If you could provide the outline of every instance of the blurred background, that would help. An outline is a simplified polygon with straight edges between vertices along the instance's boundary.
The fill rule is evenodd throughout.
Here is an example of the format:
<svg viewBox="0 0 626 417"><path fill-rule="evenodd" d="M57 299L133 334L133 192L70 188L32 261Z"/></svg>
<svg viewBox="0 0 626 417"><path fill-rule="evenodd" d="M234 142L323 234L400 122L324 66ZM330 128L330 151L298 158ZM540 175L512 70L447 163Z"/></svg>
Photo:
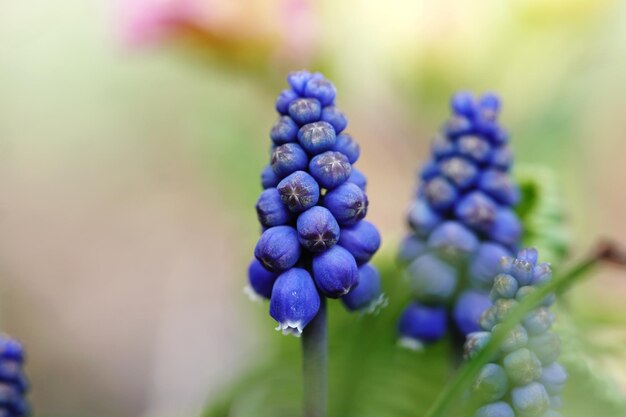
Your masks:
<svg viewBox="0 0 626 417"><path fill-rule="evenodd" d="M24 341L29 353L28 371L35 387L31 398L39 417L195 416L228 383L267 354L268 340L281 337L272 330L264 305L251 305L243 294L247 265L259 232L253 207L260 191L259 172L268 159L269 130L275 119L274 100L289 70L304 68L323 71L338 86L338 104L350 119L349 130L361 144L360 170L369 176L370 220L382 227L383 251L391 257L405 229L404 214L416 183L415 172L428 153L428 141L448 113L448 98L454 90L497 91L504 100L502 123L510 129L518 165L545 164L553 169L571 229L574 257L587 251L601 235L626 242L626 165L623 159L626 98L626 2L605 0L435 1L388 0L383 2L312 0L177 0L55 1L4 1L0 15L0 328ZM598 361L626 396L626 282L621 271L607 267L569 295L578 315L598 322L584 334L607 348Z"/></svg>

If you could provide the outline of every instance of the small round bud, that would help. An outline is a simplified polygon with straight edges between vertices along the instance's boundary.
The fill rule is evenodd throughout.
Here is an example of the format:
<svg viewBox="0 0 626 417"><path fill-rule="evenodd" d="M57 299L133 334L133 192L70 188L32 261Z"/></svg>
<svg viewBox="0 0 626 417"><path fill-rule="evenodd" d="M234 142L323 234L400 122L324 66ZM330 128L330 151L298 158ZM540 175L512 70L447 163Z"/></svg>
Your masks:
<svg viewBox="0 0 626 417"><path fill-rule="evenodd" d="M16 340L4 334L0 334L0 359L12 361L20 364L24 362L24 349L22 345Z"/></svg>
<svg viewBox="0 0 626 417"><path fill-rule="evenodd" d="M534 248L524 248L520 250L519 250L517 254L517 259L526 261L531 263L533 267L535 266L538 260L538 251Z"/></svg>
<svg viewBox="0 0 626 417"><path fill-rule="evenodd" d="M358 159L360 155L360 148L358 144L350 135L346 134L337 135L335 144L332 149L345 155L351 164L354 164Z"/></svg>
<svg viewBox="0 0 626 417"><path fill-rule="evenodd" d="M505 320L511 310L518 306L519 303L513 299L499 299L494 302L494 307L496 308L495 312L497 320L501 322Z"/></svg>
<svg viewBox="0 0 626 417"><path fill-rule="evenodd" d="M530 383L541 376L542 370L541 363L534 353L525 348L521 348L506 355L502 362L505 370L512 383L516 385L525 385Z"/></svg>
<svg viewBox="0 0 626 417"><path fill-rule="evenodd" d="M289 111L289 107L292 102L298 98L298 95L294 91L290 89L286 89L281 92L277 98L276 102L275 107L278 112L283 115L287 115Z"/></svg>
<svg viewBox="0 0 626 417"><path fill-rule="evenodd" d="M509 251L499 244L491 242L485 242L480 245L477 251L473 256L469 268L469 274L470 282L474 287L487 290L491 288L495 277L501 269L501 262L502 258L510 255Z"/></svg>
<svg viewBox="0 0 626 417"><path fill-rule="evenodd" d="M302 148L302 147L295 143L286 143L273 149L271 157L271 165L274 172L279 178L283 178L294 172L306 169L309 161L306 153Z"/></svg>
<svg viewBox="0 0 626 417"><path fill-rule="evenodd" d="M433 230L428 239L428 246L444 258L453 261L459 260L465 257L475 251L479 243L475 234L459 223L455 221L447 221L442 223Z"/></svg>
<svg viewBox="0 0 626 417"><path fill-rule="evenodd" d="M475 331L467 335L465 344L464 345L464 358L468 360L472 359L479 352L484 348L491 339L491 332L485 331Z"/></svg>
<svg viewBox="0 0 626 417"><path fill-rule="evenodd" d="M319 200L320 191L318 184L312 176L303 171L296 171L285 178L278 184L277 188L283 202L288 207L291 212L301 212L317 204Z"/></svg>
<svg viewBox="0 0 626 417"><path fill-rule="evenodd" d="M261 175L261 182L263 189L271 188L272 187L276 187L279 182L280 182L280 178L276 175L272 168L272 166L268 164L263 168Z"/></svg>
<svg viewBox="0 0 626 417"><path fill-rule="evenodd" d="M300 257L300 245L298 239L298 234L294 228L287 226L277 226L268 229L262 234L255 248L255 256L263 265L268 270L274 272L283 271L294 266Z"/></svg>
<svg viewBox="0 0 626 417"><path fill-rule="evenodd" d="M414 302L406 307L399 320L398 327L398 331L401 339L400 342L402 345L416 349L420 349L424 343L432 343L441 339L445 334L447 330L447 323L446 310L441 307L430 307Z"/></svg>
<svg viewBox="0 0 626 417"><path fill-rule="evenodd" d="M281 116L271 129L270 136L273 142L278 145L286 143L295 142L297 139L297 134L300 127L288 116Z"/></svg>
<svg viewBox="0 0 626 417"><path fill-rule="evenodd" d="M291 334L296 336L300 336L303 330L307 325L318 313L320 306L320 297L313 281L310 275L306 270L299 268L292 268L279 276L274 284L270 301L270 314L278 323L277 330L281 331L285 334Z"/></svg>
<svg viewBox="0 0 626 417"><path fill-rule="evenodd" d="M542 364L550 364L557 360L557 359L560 354L560 339L558 335L552 332L546 332L540 335L530 336L528 344L528 348L536 354Z"/></svg>
<svg viewBox="0 0 626 417"><path fill-rule="evenodd" d="M323 205L331 211L341 226L350 226L355 224L364 218L367 212L369 203L366 195L359 187L352 183L347 182L330 191L326 194L323 200Z"/></svg>
<svg viewBox="0 0 626 417"><path fill-rule="evenodd" d="M340 152L328 151L313 157L309 165L309 171L322 187L328 189L332 189L345 182L349 177L351 173L351 166L346 156Z"/></svg>
<svg viewBox="0 0 626 417"><path fill-rule="evenodd" d="M504 397L507 392L509 384L505 371L501 366L493 363L488 363L482 367L482 368L471 386L471 391L474 396L484 402L490 402L497 401Z"/></svg>
<svg viewBox="0 0 626 417"><path fill-rule="evenodd" d="M314 256L312 263L312 267L314 279L317 286L323 294L330 298L338 298L348 293L358 282L358 270L356 262L354 258L348 251L341 247L336 245L329 249Z"/></svg>
<svg viewBox="0 0 626 417"><path fill-rule="evenodd" d="M490 301L487 294L477 291L469 290L462 293L458 298L453 311L453 317L458 330L464 335L479 331L480 329L479 321L482 315L491 305Z"/></svg>
<svg viewBox="0 0 626 417"><path fill-rule="evenodd" d="M495 167L500 169L506 171L510 168L513 162L513 155L509 146L502 146L495 148L491 156L491 164Z"/></svg>
<svg viewBox="0 0 626 417"><path fill-rule="evenodd" d="M427 181L424 185L423 192L426 199L435 210L443 211L448 209L454 205L458 196L457 190L451 183L441 176L437 176Z"/></svg>
<svg viewBox="0 0 626 417"><path fill-rule="evenodd" d="M488 142L477 136L471 135L469 136L464 136L459 138L457 142L458 153L463 156L467 157L479 163L485 163L491 156L491 147Z"/></svg>
<svg viewBox="0 0 626 417"><path fill-rule="evenodd" d="M567 372L563 366L555 362L551 364L543 367L542 373L539 380L545 387L547 392L551 395L558 395L562 392L563 388L568 376Z"/></svg>
<svg viewBox="0 0 626 417"><path fill-rule="evenodd" d="M363 264L369 261L381 245L381 237L377 228L371 223L364 219L353 226L343 228L340 233L339 244L353 255L358 264Z"/></svg>
<svg viewBox="0 0 626 417"><path fill-rule="evenodd" d="M291 102L288 109L290 117L300 126L319 121L321 117L321 106L319 101L315 99L305 98L298 98Z"/></svg>
<svg viewBox="0 0 626 417"><path fill-rule="evenodd" d="M460 136L473 133L474 129L471 121L467 118L463 116L453 116L446 122L443 128L443 132L452 139L458 138Z"/></svg>
<svg viewBox="0 0 626 417"><path fill-rule="evenodd" d="M423 254L427 249L426 244L421 239L414 235L407 235L402 241L398 253L398 261L402 263L407 264L411 262L416 259L419 255Z"/></svg>
<svg viewBox="0 0 626 417"><path fill-rule="evenodd" d="M300 128L298 135L299 142L306 151L311 154L318 154L332 149L336 142L336 134L334 128L329 123L321 121L307 124Z"/></svg>
<svg viewBox="0 0 626 417"><path fill-rule="evenodd" d="M473 417L515 417L514 411L512 409L507 403L503 402L497 402L489 404L482 407L477 410Z"/></svg>
<svg viewBox="0 0 626 417"><path fill-rule="evenodd" d="M407 218L410 226L420 237L427 237L432 231L442 220L441 216L431 208L429 204L422 198L418 197L413 203L409 209Z"/></svg>
<svg viewBox="0 0 626 417"><path fill-rule="evenodd" d="M322 111L321 120L327 122L332 125L336 133L338 134L343 131L347 127L348 121L344 113L339 110L336 106L325 106Z"/></svg>
<svg viewBox="0 0 626 417"><path fill-rule="evenodd" d="M439 159L451 156L456 152L456 147L453 141L452 141L446 136L441 134L437 134L431 141L431 151L434 156Z"/></svg>
<svg viewBox="0 0 626 417"><path fill-rule="evenodd" d="M516 412L516 416L521 417L540 417L548 410L550 403L548 395L543 385L537 382L533 382L529 384L521 387L514 388L511 393L513 407Z"/></svg>
<svg viewBox="0 0 626 417"><path fill-rule="evenodd" d="M321 252L326 250L336 244L339 238L340 232L339 226L332 214L326 208L318 206L314 206L300 214L297 220L297 229L300 243L307 249L312 252Z"/></svg>
<svg viewBox="0 0 626 417"><path fill-rule="evenodd" d="M520 325L516 325L513 329L506 334L502 343L501 347L501 351L506 353L511 352L517 350L526 346L528 342L528 334L524 327ZM501 324L496 324L491 331L496 332L500 328Z"/></svg>
<svg viewBox="0 0 626 417"><path fill-rule="evenodd" d="M540 285L547 282L551 279L552 275L551 267L549 263L540 263L535 266L533 272L532 285Z"/></svg>
<svg viewBox="0 0 626 417"><path fill-rule="evenodd" d="M473 191L466 195L457 205L455 209L456 216L466 224L476 230L482 232L486 232L492 229L495 219L497 211L497 205L490 197L479 191Z"/></svg>
<svg viewBox="0 0 626 417"><path fill-rule="evenodd" d="M466 159L461 157L451 157L441 161L439 164L439 169L442 174L456 186L461 189L465 189L474 184L478 176L478 169L473 163Z"/></svg>
<svg viewBox="0 0 626 417"><path fill-rule="evenodd" d="M493 115L488 119L495 120L500 109L501 105L500 99L496 94L492 93L486 93L481 96L479 100L478 105L483 113L483 116L486 117L485 112L489 112Z"/></svg>
<svg viewBox="0 0 626 417"><path fill-rule="evenodd" d="M529 261L520 258L516 258L513 262L511 270L511 275L514 276L521 286L525 286L531 284L533 276L534 269L534 265Z"/></svg>
<svg viewBox="0 0 626 417"><path fill-rule="evenodd" d="M497 211L491 230L489 232L490 238L506 246L514 246L518 241L521 235L522 227L518 217L513 210L507 209L501 209Z"/></svg>
<svg viewBox="0 0 626 417"><path fill-rule="evenodd" d="M306 84L304 90L304 96L317 99L324 107L332 104L336 96L336 90L333 84L322 76L321 74L314 74Z"/></svg>
<svg viewBox="0 0 626 417"><path fill-rule="evenodd" d="M487 331L491 331L498 322L496 315L496 306L491 306L482 314L479 320L479 324L483 330Z"/></svg>
<svg viewBox="0 0 626 417"><path fill-rule="evenodd" d="M256 205L257 216L259 221L262 226L268 228L286 224L290 221L292 217L291 213L283 203L280 194L276 188L268 188L261 193Z"/></svg>
<svg viewBox="0 0 626 417"><path fill-rule="evenodd" d="M357 168L352 167L351 174L347 181L356 185L363 191L365 192L366 191L367 181L366 176L356 169Z"/></svg>
<svg viewBox="0 0 626 417"><path fill-rule="evenodd" d="M435 162L429 159L422 167L420 171L419 176L423 181L428 181L440 175L441 173L439 169L439 165Z"/></svg>
<svg viewBox="0 0 626 417"><path fill-rule="evenodd" d="M518 281L512 276L507 274L499 274L495 277L492 289L490 293L490 297L492 301L502 298L507 299L511 298L515 298L519 287Z"/></svg>
<svg viewBox="0 0 626 417"><path fill-rule="evenodd" d="M520 198L520 194L519 190L509 175L499 170L492 169L486 171L482 174L478 183L478 187L499 202L506 205L512 206L517 204Z"/></svg>
<svg viewBox="0 0 626 417"><path fill-rule="evenodd" d="M305 87L308 82L313 76L310 72L305 70L295 71L289 73L287 77L287 81L290 86L297 94L304 95Z"/></svg>
<svg viewBox="0 0 626 417"><path fill-rule="evenodd" d="M546 307L538 307L526 316L523 323L529 334L534 335L538 335L545 332L549 330L555 319L554 313L553 313Z"/></svg>
<svg viewBox="0 0 626 417"><path fill-rule="evenodd" d="M373 311L384 302L384 296L382 296L380 275L376 269L368 263L359 268L358 273L358 285L352 288L349 293L343 296L342 300L347 309L353 311Z"/></svg>
<svg viewBox="0 0 626 417"><path fill-rule="evenodd" d="M418 300L426 302L439 302L448 300L454 293L456 289L458 278L458 271L450 265L431 253L425 253L419 257L409 265L407 272L409 279L409 287L411 292Z"/></svg>
<svg viewBox="0 0 626 417"><path fill-rule="evenodd" d="M257 259L253 259L248 268L248 277L250 286L255 293L260 296L267 299L271 297L273 286L278 276L278 274L267 270Z"/></svg>
<svg viewBox="0 0 626 417"><path fill-rule="evenodd" d="M461 91L454 94L451 100L450 105L452 110L455 114L470 117L474 115L476 103L475 103L473 95L469 92L465 91Z"/></svg>

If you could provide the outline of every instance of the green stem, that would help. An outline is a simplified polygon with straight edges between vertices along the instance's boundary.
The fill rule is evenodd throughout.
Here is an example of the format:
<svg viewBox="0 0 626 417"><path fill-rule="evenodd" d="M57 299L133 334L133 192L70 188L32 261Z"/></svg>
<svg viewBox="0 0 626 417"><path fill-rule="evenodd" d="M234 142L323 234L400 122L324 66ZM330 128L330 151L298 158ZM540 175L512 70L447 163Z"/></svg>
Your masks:
<svg viewBox="0 0 626 417"><path fill-rule="evenodd" d="M327 405L327 327L326 299L322 296L320 307L318 314L307 326L304 330L302 337L303 359L303 417L325 417Z"/></svg>
<svg viewBox="0 0 626 417"><path fill-rule="evenodd" d="M561 293L567 289L576 282L587 276L588 272L604 260L626 266L626 257L623 251L619 250L617 246L610 242L602 242L591 255L562 276L557 277L527 296L518 306L511 311L507 318L492 335L489 342L471 361L467 362L461 367L452 381L446 386L426 413L424 417L445 417L452 414L448 411L454 406L459 406L461 398L482 367L490 361L498 351L505 337L523 318L529 312L544 300L546 296L554 292Z"/></svg>

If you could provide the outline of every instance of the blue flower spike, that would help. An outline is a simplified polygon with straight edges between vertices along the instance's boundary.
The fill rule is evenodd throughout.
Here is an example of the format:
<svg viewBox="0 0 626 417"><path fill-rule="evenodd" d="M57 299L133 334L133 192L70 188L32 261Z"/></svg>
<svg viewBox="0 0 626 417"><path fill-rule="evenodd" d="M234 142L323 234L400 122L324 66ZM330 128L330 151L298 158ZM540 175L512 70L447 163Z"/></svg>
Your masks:
<svg viewBox="0 0 626 417"><path fill-rule="evenodd" d="M405 264L411 292L417 304L443 309L453 318L451 330L463 336L480 329L479 320L483 312L491 306L490 295L495 278L500 271L500 262L503 257L511 257L519 244L522 226L513 209L519 199L519 190L509 174L512 161L507 134L497 121L502 104L496 95L488 93L477 98L467 92L459 92L453 96L450 103L452 115L432 141L430 159L425 162L420 172L418 190L407 214L407 221L411 231L401 244L398 259ZM493 291L493 296L502 292L514 300L516 288L507 287L502 281ZM496 318L495 312L484 320ZM504 303L503 309L513 303ZM428 342L438 341L431 338Z"/></svg>
<svg viewBox="0 0 626 417"><path fill-rule="evenodd" d="M504 390L500 395L489 398L470 393L474 402L479 407L473 417L509 416L532 417L560 416L555 410L560 404L559 398L567 377L567 372L557 361L560 352L558 335L550 330L555 316L545 305L538 305L504 338L498 352L487 366L496 366L503 370L504 378L498 386ZM493 334L507 318L511 308L542 285L549 281L551 276L548 264L538 262L538 252L533 249L523 249L513 258L503 258L500 273L495 277L490 296L495 304L484 312L480 322L484 329L469 334L465 346L465 357L470 359L487 344ZM539 275L543 278L538 283L533 282L533 278ZM480 375L476 383L480 381Z"/></svg>
<svg viewBox="0 0 626 417"><path fill-rule="evenodd" d="M356 140L346 130L348 121L344 113L335 105L336 89L322 74L298 70L287 77L289 88L280 93L275 104L279 116L269 133L273 145L269 162L260 175L263 190L256 203L257 216L263 230L254 250L255 259L249 264L247 293L255 299L270 299L270 314L278 323L278 330L298 337L318 313L325 298L340 299L346 310L360 312L374 312L386 303L379 273L369 262L382 244L380 234L373 224L365 220L369 203L365 190L367 179L354 166L362 152Z"/></svg>
<svg viewBox="0 0 626 417"><path fill-rule="evenodd" d="M24 417L30 414L28 402L26 400L26 396L28 389L28 382L25 376L23 368L25 357L22 345L16 340L4 334L0 334L0 416L13 417Z"/></svg>

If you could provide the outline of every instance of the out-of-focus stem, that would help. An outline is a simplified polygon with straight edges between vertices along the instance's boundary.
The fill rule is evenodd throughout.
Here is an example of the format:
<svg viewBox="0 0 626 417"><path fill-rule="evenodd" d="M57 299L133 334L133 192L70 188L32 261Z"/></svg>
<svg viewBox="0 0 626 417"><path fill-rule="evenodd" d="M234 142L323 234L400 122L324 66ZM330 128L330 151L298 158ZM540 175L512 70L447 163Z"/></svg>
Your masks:
<svg viewBox="0 0 626 417"><path fill-rule="evenodd" d="M327 316L326 301L325 297L321 297L321 302L319 311L317 315L305 328L302 336L303 358L303 417L326 417L327 401L327 352L328 348L327 337Z"/></svg>

